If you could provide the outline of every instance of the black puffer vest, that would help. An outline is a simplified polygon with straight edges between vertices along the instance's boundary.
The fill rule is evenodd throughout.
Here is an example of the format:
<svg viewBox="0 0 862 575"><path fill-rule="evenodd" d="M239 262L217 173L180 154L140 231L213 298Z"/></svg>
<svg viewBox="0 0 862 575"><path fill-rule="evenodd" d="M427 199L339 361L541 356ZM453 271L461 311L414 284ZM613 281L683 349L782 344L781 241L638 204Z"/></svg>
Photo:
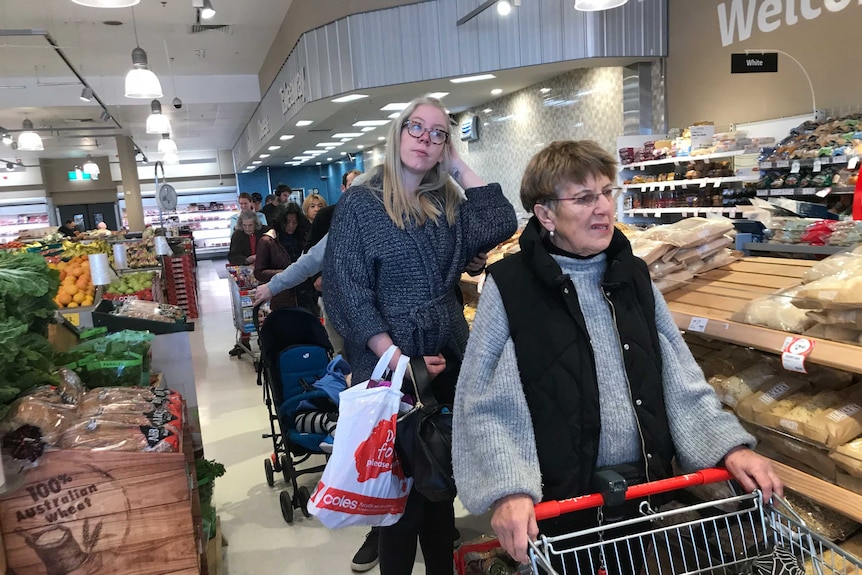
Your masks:
<svg viewBox="0 0 862 575"><path fill-rule="evenodd" d="M591 492L591 480L595 471L601 426L599 400L599 385L596 378L595 362L589 336L573 283L543 246L539 223L534 216L520 238L521 252L488 267L501 293L515 347L523 387L532 418L543 482L544 500L564 499ZM608 262L602 286L616 322L632 399L643 442L642 449L647 479L652 480L671 476L671 461L675 453L668 423L663 393L661 352L655 321L655 302L647 266L632 253L630 244L623 234L616 230L606 252Z"/></svg>

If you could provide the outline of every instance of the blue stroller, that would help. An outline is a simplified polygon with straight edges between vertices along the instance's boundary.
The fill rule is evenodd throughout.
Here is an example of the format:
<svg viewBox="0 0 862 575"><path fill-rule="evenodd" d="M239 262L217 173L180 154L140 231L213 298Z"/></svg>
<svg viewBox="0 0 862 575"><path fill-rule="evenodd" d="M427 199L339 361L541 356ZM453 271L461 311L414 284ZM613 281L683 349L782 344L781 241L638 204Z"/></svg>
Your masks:
<svg viewBox="0 0 862 575"><path fill-rule="evenodd" d="M332 358L333 350L326 333L318 318L304 308L294 307L275 310L267 316L262 325L257 325L261 354L257 375L257 384L263 386L264 399L269 415L271 433L261 436L273 440L273 455L263 461L267 484L273 488L275 472L281 472L289 488L280 492L280 503L283 519L291 525L294 518L294 509L300 509L305 517L309 517L307 506L310 494L306 486L297 486L297 476L322 472L325 465L298 470L297 466L308 460L312 455L324 454L319 445L328 435L317 433L299 433L294 423L296 412L301 403L329 399L327 392L312 385L327 373L327 366ZM253 316L255 323L259 323L256 307Z"/></svg>

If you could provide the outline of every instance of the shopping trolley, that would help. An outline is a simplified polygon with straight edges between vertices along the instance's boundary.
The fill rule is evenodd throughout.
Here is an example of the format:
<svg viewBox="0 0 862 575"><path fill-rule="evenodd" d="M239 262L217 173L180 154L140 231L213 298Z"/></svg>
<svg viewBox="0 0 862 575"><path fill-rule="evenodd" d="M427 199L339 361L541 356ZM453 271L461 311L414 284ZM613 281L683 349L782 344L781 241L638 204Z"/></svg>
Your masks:
<svg viewBox="0 0 862 575"><path fill-rule="evenodd" d="M571 574L614 575L621 573L672 574L718 573L725 574L794 573L862 575L862 561L811 531L802 519L777 495L770 503L764 502L760 491L748 494L717 499L666 511L656 511L645 500L639 504L640 517L553 537L541 536L529 545L530 566L534 574L563 575ZM628 487L625 493L625 500L640 499L684 488L726 481L732 478L726 470L714 468L687 475ZM568 500L541 503L536 506L536 520L552 519L566 513L594 508L600 510L605 500L601 493ZM795 564L795 570L771 570L773 560L783 565Z"/></svg>
<svg viewBox="0 0 862 575"><path fill-rule="evenodd" d="M252 361L256 371L258 367L260 356L259 351L255 351L252 342L252 338L257 336L253 315L254 311L252 304L255 297L255 289L258 283L253 273L253 266L242 266L226 265L228 275L233 319L236 330L236 340L235 347L240 350L239 358L246 354Z"/></svg>

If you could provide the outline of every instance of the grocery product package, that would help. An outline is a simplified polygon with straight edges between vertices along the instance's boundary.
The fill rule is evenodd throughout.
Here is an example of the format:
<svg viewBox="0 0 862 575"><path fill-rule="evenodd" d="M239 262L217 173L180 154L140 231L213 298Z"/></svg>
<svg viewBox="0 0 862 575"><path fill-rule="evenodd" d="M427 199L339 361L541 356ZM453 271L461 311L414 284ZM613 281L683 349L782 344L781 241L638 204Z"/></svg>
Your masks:
<svg viewBox="0 0 862 575"><path fill-rule="evenodd" d="M661 293L667 293L673 290L687 285L694 277L692 273L686 270L681 270L676 272L670 273L661 278L654 281L654 283Z"/></svg>
<svg viewBox="0 0 862 575"><path fill-rule="evenodd" d="M662 258L662 256L674 247L669 244L662 241L647 239L641 234L631 239L632 250L634 255L644 260L648 265L653 263Z"/></svg>
<svg viewBox="0 0 862 575"><path fill-rule="evenodd" d="M721 217L712 218L690 217L676 223L653 228L643 233L645 238L664 242L680 248L686 248L696 246L723 235L733 229L733 223L729 219Z"/></svg>
<svg viewBox="0 0 862 575"><path fill-rule="evenodd" d="M793 301L794 305L802 309L842 309L862 307L862 276L843 277L839 275L822 278L804 285L799 288Z"/></svg>
<svg viewBox="0 0 862 575"><path fill-rule="evenodd" d="M89 339L65 352L57 355L56 359L57 363L77 372L87 387L118 386L136 386L149 384L150 346L155 336L150 332L125 330L119 332Z"/></svg>
<svg viewBox="0 0 862 575"><path fill-rule="evenodd" d="M817 324L822 324L833 325L850 330L862 331L862 308L858 309L852 308L850 309L835 309L815 311L808 311L807 314L809 318Z"/></svg>
<svg viewBox="0 0 862 575"><path fill-rule="evenodd" d="M2 423L3 433L15 430L25 425L29 425L39 428L44 443L51 446L56 446L66 429L78 421L75 405L48 401L38 395L29 395L17 399L11 406Z"/></svg>
<svg viewBox="0 0 862 575"><path fill-rule="evenodd" d="M736 412L738 416L748 421L769 427L769 422L775 422L775 418L794 407L795 403L788 403L786 399L801 390L808 389L809 385L804 379L786 374L780 374L762 388L739 402L736 407Z"/></svg>
<svg viewBox="0 0 862 575"><path fill-rule="evenodd" d="M716 238L695 247L680 249L674 254L674 259L685 264L704 259L716 253L720 250L732 244L733 240L724 234Z"/></svg>
<svg viewBox="0 0 862 575"><path fill-rule="evenodd" d="M736 407L740 401L750 396L774 380L777 373L773 366L767 362L759 362L728 377L716 377L717 382L713 384L722 403L732 408Z"/></svg>
<svg viewBox="0 0 862 575"><path fill-rule="evenodd" d="M817 324L803 332L804 336L839 342L854 344L859 344L860 338L862 338L862 331L838 325L828 324Z"/></svg>
<svg viewBox="0 0 862 575"><path fill-rule="evenodd" d="M730 346L724 349L716 351L706 356L703 361L699 362L704 374L705 378L708 379L718 376L728 377L742 371L756 362L762 361L764 356L762 354L748 348L736 346Z"/></svg>
<svg viewBox="0 0 862 575"><path fill-rule="evenodd" d="M814 475L834 483L837 471L836 462L831 459L829 451L824 448L815 446L809 442L792 437L766 428L758 427L755 435L758 440L758 451L763 451L762 447L767 447L784 456L792 466L797 468L804 466L805 472L813 472Z"/></svg>
<svg viewBox="0 0 862 575"><path fill-rule="evenodd" d="M831 403L828 407L817 412L811 419L806 428L806 436L831 448L836 448L862 435L862 384L858 384L842 392L821 392L839 394L838 400Z"/></svg>
<svg viewBox="0 0 862 575"><path fill-rule="evenodd" d="M177 306L138 299L136 300L127 300L113 310L112 314L125 317L170 323L185 322L186 318L185 312Z"/></svg>
<svg viewBox="0 0 862 575"><path fill-rule="evenodd" d="M862 436L838 447L829 455L841 469L856 478L862 478Z"/></svg>
<svg viewBox="0 0 862 575"><path fill-rule="evenodd" d="M649 265L649 269L650 275L654 280L665 276L671 273L682 270L684 266L683 264L675 261L667 262L661 260Z"/></svg>
<svg viewBox="0 0 862 575"><path fill-rule="evenodd" d="M842 393L837 391L827 391L815 392L811 389L803 392L798 392L785 400L792 407L782 413L778 414L771 412L765 415L762 421L770 427L781 430L796 436L824 443L818 439L818 433L814 430L816 418L824 412L831 412L834 406L842 404L843 398Z"/></svg>
<svg viewBox="0 0 862 575"><path fill-rule="evenodd" d="M852 384L854 379L853 374L845 371L814 364L806 365L809 381L816 391L833 390L837 391L844 390Z"/></svg>
<svg viewBox="0 0 862 575"><path fill-rule="evenodd" d="M830 256L816 263L804 273L802 278L805 283L809 283L822 278L839 275L847 277L862 275L862 254L850 252L841 252Z"/></svg>
<svg viewBox="0 0 862 575"><path fill-rule="evenodd" d="M736 322L762 326L781 331L800 333L814 325L814 320L807 315L806 311L793 304L801 287L793 287L770 295L752 300L736 313L731 316L731 320Z"/></svg>
<svg viewBox="0 0 862 575"><path fill-rule="evenodd" d="M180 452L180 439L177 435L165 428L156 426L138 425L104 420L97 418L91 418L82 421L70 427L63 433L58 446L64 449L71 449L103 451L152 452Z"/></svg>

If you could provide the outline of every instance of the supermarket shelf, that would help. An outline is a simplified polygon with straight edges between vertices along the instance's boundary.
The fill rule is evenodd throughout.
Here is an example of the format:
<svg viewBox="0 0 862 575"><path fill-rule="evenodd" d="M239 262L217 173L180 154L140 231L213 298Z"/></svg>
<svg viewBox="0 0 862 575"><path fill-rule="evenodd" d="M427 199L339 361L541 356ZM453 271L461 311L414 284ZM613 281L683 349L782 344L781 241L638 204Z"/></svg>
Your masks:
<svg viewBox="0 0 862 575"><path fill-rule="evenodd" d="M803 255L831 255L839 252L852 250L853 246L815 246L807 244L755 243L744 243L742 249L747 252L791 253Z"/></svg>
<svg viewBox="0 0 862 575"><path fill-rule="evenodd" d="M735 177L703 178L665 181L663 182L654 182L634 184L627 184L622 187L627 191L631 190L652 191L673 190L677 188L686 188L696 186L705 188L711 186L716 188L726 184L744 182L754 182L759 181L760 177Z"/></svg>
<svg viewBox="0 0 862 575"><path fill-rule="evenodd" d="M766 189L759 189L755 192L757 197L805 196L813 196L824 197L831 194L841 195L854 193L856 189L852 186L817 188L815 187L801 188L788 188Z"/></svg>
<svg viewBox="0 0 862 575"><path fill-rule="evenodd" d="M805 495L811 499L836 511L858 522L862 522L862 495L853 492L823 480L816 478L801 471L773 460L773 465L778 475L786 486Z"/></svg>
<svg viewBox="0 0 862 575"><path fill-rule="evenodd" d="M680 329L695 331L709 337L779 355L787 337L795 334L731 321L730 317L753 299L774 293L779 290L799 284L803 273L817 262L801 260L761 257L747 258L701 275L682 288L666 293L665 297L675 322ZM815 338L807 338L814 342L814 346L808 358L809 362L856 373L862 373L862 347L854 345ZM693 317L707 320L703 328L691 329Z"/></svg>
<svg viewBox="0 0 862 575"><path fill-rule="evenodd" d="M747 152L744 150L736 150L738 151L721 152L712 154L708 154L693 156L680 156L656 160L652 160L623 165L619 168L623 170L642 169L649 166L667 165L670 164L678 165L692 161L703 161L715 159L733 157L745 154L752 154L757 152Z"/></svg>
<svg viewBox="0 0 862 575"><path fill-rule="evenodd" d="M800 167L813 167L815 161L819 161L821 166L828 165L848 164L849 160L857 156L849 156L841 155L839 156L812 158L768 161L759 162L760 169L790 169L794 163L799 161Z"/></svg>
<svg viewBox="0 0 862 575"><path fill-rule="evenodd" d="M637 208L625 211L625 215L631 217L637 216L650 217L660 217L666 214L680 214L684 217L711 214L727 214L733 218L752 210L752 206L735 206L731 207L696 207L674 208Z"/></svg>

